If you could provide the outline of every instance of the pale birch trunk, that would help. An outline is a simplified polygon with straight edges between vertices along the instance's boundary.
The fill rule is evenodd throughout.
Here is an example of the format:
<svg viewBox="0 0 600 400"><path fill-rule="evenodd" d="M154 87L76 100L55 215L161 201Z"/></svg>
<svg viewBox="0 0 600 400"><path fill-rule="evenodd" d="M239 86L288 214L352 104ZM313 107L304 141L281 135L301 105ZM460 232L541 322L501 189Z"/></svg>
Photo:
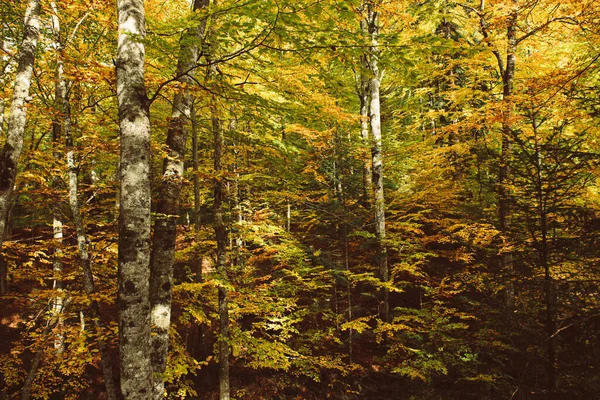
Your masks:
<svg viewBox="0 0 600 400"><path fill-rule="evenodd" d="M121 391L126 400L146 400L152 398L151 331L149 291L150 261L151 200L150 183L150 135L149 106L144 77L145 46L143 42L146 34L144 0L117 0L119 34L116 65L116 74L120 135L120 201L118 255L118 297Z"/></svg>
<svg viewBox="0 0 600 400"><path fill-rule="evenodd" d="M30 0L27 5L24 21L24 33L20 51L16 76L6 134L6 140L0 154L0 251L5 237L8 214L11 207L11 199L17 174L18 164L22 150L27 116L27 105L40 27L39 15L40 11L40 0ZM2 265L2 291L7 290L7 265Z"/></svg>
<svg viewBox="0 0 600 400"><path fill-rule="evenodd" d="M194 100L190 88L194 82L191 75L197 61L200 44L203 36L205 23L201 23L197 28L188 30L181 38L179 59L177 73L181 77L177 80L184 85L184 89L175 95L167 135L168 156L164 159L163 174L159 189L159 194L152 242L150 286L150 299L152 310L152 357L154 398L159 399L163 397L164 389L164 375L167 362L172 295L172 282L180 195L184 169L184 160L188 130ZM208 0L196 0L193 7L194 11L208 6Z"/></svg>
<svg viewBox="0 0 600 400"><path fill-rule="evenodd" d="M52 301L52 312L58 322L57 326L59 331L55 336L54 345L56 353L59 354L64 351L64 337L60 331L63 324L63 319L61 315L63 299L61 293L63 287L59 278L63 271L62 256L63 225L62 214L60 207L60 202L56 201L53 206L53 235L54 239L53 260L53 269L54 279L53 283L54 297ZM61 101L66 91L64 87L64 65L62 55L63 48L60 36L61 35L60 24L55 4L52 1L51 6L53 12L51 18L53 38L53 46L56 52L55 91L55 107L62 112ZM52 124L52 135L53 157L57 165L61 162L62 156L60 149L61 123L60 124L61 115L58 114L53 117ZM58 176L53 176L51 182L51 187L57 190L59 185L60 180Z"/></svg>
<svg viewBox="0 0 600 400"><path fill-rule="evenodd" d="M378 14L373 3L369 2L367 6L367 17L366 26L368 30L370 41L368 64L371 76L369 83L369 95L370 101L369 105L370 127L371 131L372 175L374 203L374 219L377 248L377 261L379 269L379 275L382 282L387 282L389 278L387 248L385 241L386 234L385 223L385 207L383 175L382 138L380 100L380 82L381 76L378 64L379 52L378 35L379 37ZM388 289L382 289L383 295L381 309L381 316L385 321L389 321L389 293Z"/></svg>

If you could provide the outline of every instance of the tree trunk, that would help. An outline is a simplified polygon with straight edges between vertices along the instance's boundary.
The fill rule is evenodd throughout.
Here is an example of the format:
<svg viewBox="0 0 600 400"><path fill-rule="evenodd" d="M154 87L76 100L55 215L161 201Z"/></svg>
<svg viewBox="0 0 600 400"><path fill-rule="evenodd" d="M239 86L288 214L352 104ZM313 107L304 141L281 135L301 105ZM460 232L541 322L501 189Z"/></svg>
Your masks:
<svg viewBox="0 0 600 400"><path fill-rule="evenodd" d="M60 150L61 127L60 114L65 112L62 108L62 100L65 96L66 90L64 79L64 66L62 54L63 50L60 35L61 37L60 22L58 16L58 11L54 2L51 2L52 14L52 32L54 37L53 44L56 51L55 94L54 100L57 113L53 118L52 123L52 135L53 157L57 165L61 162L63 154ZM58 320L59 333L55 336L54 345L57 354L64 352L64 336L60 332L63 320L59 313L62 309L62 284L59 278L63 271L62 256L63 223L62 218L62 214L59 201L55 201L53 205L53 234L54 238L53 261L53 272L54 276L53 289L55 292L53 299L52 312ZM59 189L60 180L58 176L53 176L50 183L52 188L56 191Z"/></svg>
<svg viewBox="0 0 600 400"><path fill-rule="evenodd" d="M9 53L6 48L5 44L4 35L4 31L3 26L0 30L0 85L6 86L6 79L7 67L9 64ZM0 138L4 133L5 111L5 100L3 96L0 100Z"/></svg>
<svg viewBox="0 0 600 400"><path fill-rule="evenodd" d="M547 371L548 375L548 387L551 392L555 390L557 385L556 368L556 353L554 336L556 330L556 326L554 314L554 286L551 273L550 260L550 250L548 242L548 214L546 196L544 192L544 180L542 159L538 133L538 122L534 114L532 122L534 135L536 170L536 195L538 218L540 226L541 240L538 248L540 263L544 273L544 287L546 314L545 326L546 330Z"/></svg>
<svg viewBox="0 0 600 400"><path fill-rule="evenodd" d="M20 51L16 76L7 128L6 140L0 154L0 251L5 236L12 195L17 174L18 164L22 150L27 116L27 104L33 69L40 26L39 16L40 12L40 0L30 0L27 5L24 21L24 33ZM6 289L7 275L7 265L2 268L3 276L0 280L6 283L2 286Z"/></svg>
<svg viewBox="0 0 600 400"><path fill-rule="evenodd" d="M120 201L118 254L118 298L121 389L125 399L132 400L136 399L145 400L152 398L152 374L150 338L149 264L150 258L151 201L150 182L150 136L149 107L144 78L144 67L145 53L144 40L146 31L145 26L144 1L140 0L117 0L119 30L116 69L117 92L121 141L120 158Z"/></svg>
<svg viewBox="0 0 600 400"><path fill-rule="evenodd" d="M84 226L78 199L78 171L75 160L72 130L71 108L67 93L68 83L64 76L63 62L64 58L64 44L60 36L60 27L58 17L58 9L53 1L51 5L53 12L53 25L57 55L56 96L56 102L62 117L62 128L64 135L68 176L68 191L69 205L72 215L73 222L75 226L79 260L82 271L84 289L89 298L95 291L90 260L87 248L87 237ZM90 311L99 339L98 344L100 352L102 370L105 382L107 400L117 400L116 389L112 371L112 362L110 358L108 345L103 338L103 326L97 300L91 300ZM60 122L55 121L54 136L59 136L61 128Z"/></svg>
<svg viewBox="0 0 600 400"><path fill-rule="evenodd" d="M21 391L21 400L29 400L31 396L31 391L33 386L33 382L37 373L43 354L43 349L38 349L35 353L33 358L25 381L23 387Z"/></svg>
<svg viewBox="0 0 600 400"><path fill-rule="evenodd" d="M243 267L245 263L243 252L244 245L243 234L243 225L244 219L241 196L242 196L242 188L240 180L239 161L241 153L239 143L240 139L237 132L238 122L236 115L232 115L230 122L230 132L233 139L233 153L234 157L233 166L233 176L232 203L232 208L237 226L233 244L233 251L235 255L235 265L238 267ZM291 206L288 199L287 203L286 222L286 228L289 233L291 221ZM231 112L234 112L233 107Z"/></svg>
<svg viewBox="0 0 600 400"><path fill-rule="evenodd" d="M369 93L370 101L369 108L371 135L372 171L373 193L374 197L375 231L377 246L377 262L379 269L379 275L382 282L387 282L389 278L387 248L385 241L386 232L385 227L385 206L383 176L382 141L380 102L380 73L378 65L379 46L378 41L379 30L378 23L378 14L373 3L367 2L367 18L366 25L370 38L370 49L368 63L371 76L369 84ZM388 289L383 289L383 296L381 306L381 316L385 321L389 321L389 293Z"/></svg>
<svg viewBox="0 0 600 400"><path fill-rule="evenodd" d="M199 152L198 133L197 124L195 111L195 107L192 103L191 117L192 129L192 146L193 168L193 178L194 200L194 227L196 231L199 231L201 226L201 217L200 210L201 206L200 197L200 189L199 166L199 157L198 150ZM199 270L201 274L201 264Z"/></svg>
<svg viewBox="0 0 600 400"><path fill-rule="evenodd" d="M363 203L365 208L370 209L373 198L372 165L371 153L366 149L370 149L371 140L369 132L369 85L370 81L369 76L369 67L367 54L361 56L361 69L359 90L361 129L361 139L364 150L363 163ZM361 22L361 28L365 34L368 32L367 21L363 19Z"/></svg>
<svg viewBox="0 0 600 400"><path fill-rule="evenodd" d="M179 213L179 200L182 184L188 127L194 99L189 87L193 84L192 71L197 61L200 42L204 31L204 22L197 27L189 30L181 38L179 59L177 73L181 77L177 80L183 84L184 89L175 95L167 135L168 156L164 159L163 174L159 189L159 194L152 243L150 285L150 299L152 311L152 356L154 397L158 399L163 398L164 388L164 380L168 351L172 295L173 266L175 255L177 224ZM195 0L193 11L205 8L208 4L208 0Z"/></svg>
<svg viewBox="0 0 600 400"><path fill-rule="evenodd" d="M227 232L224 219L224 193L225 193L222 161L224 146L224 139L219 120L217 106L215 97L213 96L211 107L212 121L212 125L214 137L214 166L216 177L215 177L213 210L214 214L214 227L217 245L217 271L222 282L218 288L218 303L220 323L219 352L219 376L220 400L230 400L229 366L230 368L230 335L228 305L228 293L225 285L228 279L227 274L227 261L226 257L227 239Z"/></svg>
<svg viewBox="0 0 600 400"><path fill-rule="evenodd" d="M512 98L514 83L516 59L517 39L517 19L518 15L516 1L513 1L514 8L511 12L507 32L507 54L506 67L503 72L503 90L504 112L502 124L502 144L499 169L499 227L506 240L510 241L511 210L509 184L510 178L510 160L512 152L513 128L513 107ZM501 255L501 266L503 271L507 276L505 284L505 306L507 311L512 311L515 305L514 300L515 296L514 289L514 273L513 254L511 250L504 250Z"/></svg>

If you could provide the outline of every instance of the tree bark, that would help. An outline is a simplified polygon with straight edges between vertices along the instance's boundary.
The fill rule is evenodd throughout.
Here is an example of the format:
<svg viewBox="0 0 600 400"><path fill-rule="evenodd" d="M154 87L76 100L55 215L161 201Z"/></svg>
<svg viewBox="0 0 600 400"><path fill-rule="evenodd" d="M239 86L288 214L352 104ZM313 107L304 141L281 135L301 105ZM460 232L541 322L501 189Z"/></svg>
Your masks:
<svg viewBox="0 0 600 400"><path fill-rule="evenodd" d="M382 282L387 282L389 278L387 248L385 241L386 232L385 225L385 205L383 177L382 137L380 103L380 73L378 65L379 48L378 39L379 32L378 21L378 14L373 3L369 1L366 5L367 16L366 25L370 39L370 45L368 59L368 63L371 76L369 83L369 94L370 102L369 107L370 125L371 131L372 175L374 202L375 231L377 246L377 262L379 269L379 275ZM382 290L381 316L385 321L389 321L389 292L386 288Z"/></svg>
<svg viewBox="0 0 600 400"><path fill-rule="evenodd" d="M177 74L182 76L177 80L185 87L175 95L167 135L168 156L164 160L163 173L160 185L152 243L150 285L150 299L152 310L152 357L154 398L161 399L164 392L164 377L168 352L170 319L171 313L173 266L175 253L179 200L182 184L188 127L190 121L194 99L190 89L194 81L190 75L197 61L200 44L204 31L204 23L200 23L198 27L189 30L181 37ZM193 7L194 11L208 6L208 0L195 0Z"/></svg>
<svg viewBox="0 0 600 400"><path fill-rule="evenodd" d="M27 114L27 103L35 59L37 43L39 35L40 25L39 17L40 11L40 0L30 0L27 5L24 21L24 33L20 51L16 76L6 134L6 140L0 154L0 252L5 237L8 215L11 205L11 200L17 173L18 164L22 151ZM1 271L3 276L0 281L4 282L3 290L7 289L7 278L8 268L5 264Z"/></svg>
<svg viewBox="0 0 600 400"><path fill-rule="evenodd" d="M361 56L361 67L360 82L358 90L359 91L361 127L361 140L364 147L363 168L363 203L365 208L370 209L373 199L372 165L372 161L369 149L371 142L369 130L369 86L370 80L368 74L369 69L368 56L365 54ZM368 32L367 21L363 19L361 22L361 28L365 34Z"/></svg>
<svg viewBox="0 0 600 400"><path fill-rule="evenodd" d="M152 374L150 336L150 303L149 299L151 207L150 176L150 137L149 106L144 77L145 48L143 41L146 35L144 5L143 0L117 0L119 34L116 65L116 74L120 135L120 201L118 255L118 297L121 388L124 398L146 400L152 398Z"/></svg>

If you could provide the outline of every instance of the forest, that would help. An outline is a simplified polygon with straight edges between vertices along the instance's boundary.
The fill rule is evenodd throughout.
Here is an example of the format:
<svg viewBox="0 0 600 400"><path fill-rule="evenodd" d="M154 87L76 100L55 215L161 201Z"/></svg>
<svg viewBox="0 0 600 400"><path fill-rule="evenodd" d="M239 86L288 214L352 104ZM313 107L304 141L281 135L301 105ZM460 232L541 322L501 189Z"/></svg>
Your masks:
<svg viewBox="0 0 600 400"><path fill-rule="evenodd" d="M0 399L80 399L459 400L600 399L600 1L588 0L2 0L0 12Z"/></svg>

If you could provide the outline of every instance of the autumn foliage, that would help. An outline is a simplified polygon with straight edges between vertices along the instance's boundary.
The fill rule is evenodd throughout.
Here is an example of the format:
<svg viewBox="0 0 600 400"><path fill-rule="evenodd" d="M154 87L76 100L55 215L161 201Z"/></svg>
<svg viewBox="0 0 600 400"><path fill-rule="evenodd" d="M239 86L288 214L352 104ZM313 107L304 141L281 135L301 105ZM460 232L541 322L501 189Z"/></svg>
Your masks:
<svg viewBox="0 0 600 400"><path fill-rule="evenodd" d="M195 12L186 1L145 1L146 38L127 37L145 48L145 104L150 108L150 167L151 219L155 234L171 221L174 235L173 280L160 280L163 297L172 296L169 328L145 327L169 339L165 373L160 375L168 399L223 399L223 357L227 357L231 399L594 399L599 391L600 327L598 283L600 279L599 92L600 4L591 0L390 1L384 0L318 1L299 0L197 1ZM120 225L122 161L116 79L117 12L112 1L57 1L41 0L40 30L31 83L22 153L8 209L0 257L0 398L78 399L122 398L119 331L119 275ZM24 28L25 5L15 1L0 3L0 138L7 143L8 121ZM379 84L383 199L377 198L377 138L373 136L374 106L365 114L362 102L374 100L373 82ZM179 182L168 169L180 160L184 169ZM152 243L157 248L173 247L158 234ZM381 235L379 201L386 216ZM187 65L182 60L186 51L194 54ZM386 256L386 278L380 265Z"/></svg>

